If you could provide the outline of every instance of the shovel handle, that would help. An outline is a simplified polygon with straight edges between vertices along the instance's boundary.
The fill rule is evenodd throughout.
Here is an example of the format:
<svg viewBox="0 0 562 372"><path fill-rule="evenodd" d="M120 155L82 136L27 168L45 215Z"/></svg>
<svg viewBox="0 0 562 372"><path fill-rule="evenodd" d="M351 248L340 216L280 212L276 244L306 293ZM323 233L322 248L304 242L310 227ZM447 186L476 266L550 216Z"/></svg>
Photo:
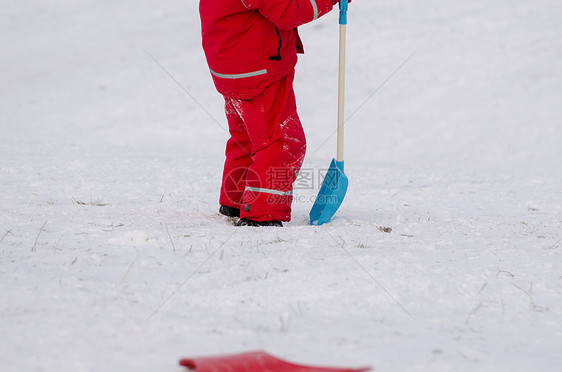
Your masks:
<svg viewBox="0 0 562 372"><path fill-rule="evenodd" d="M343 162L343 148L344 126L344 106L345 84L345 60L346 38L347 13L348 7L348 0L341 0L339 4L340 10L339 25L340 23L339 44L339 59L338 82L338 99L337 142L337 155L336 160L339 162Z"/></svg>
<svg viewBox="0 0 562 372"><path fill-rule="evenodd" d="M347 16L348 4L348 0L343 0L339 2L339 10L340 8L339 21L340 25L344 25L347 24Z"/></svg>

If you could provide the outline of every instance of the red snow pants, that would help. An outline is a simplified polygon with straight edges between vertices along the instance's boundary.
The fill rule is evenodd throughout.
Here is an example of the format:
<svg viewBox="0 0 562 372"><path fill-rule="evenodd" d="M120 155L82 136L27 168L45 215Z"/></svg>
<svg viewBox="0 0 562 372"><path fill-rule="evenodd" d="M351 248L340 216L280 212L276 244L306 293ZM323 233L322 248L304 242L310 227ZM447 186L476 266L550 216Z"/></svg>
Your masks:
<svg viewBox="0 0 562 372"><path fill-rule="evenodd" d="M306 147L305 135L296 110L296 103L293 89L294 69L289 75L267 87L260 95L248 100L236 99L225 97L225 110L231 136L226 145L226 159L224 167L220 198L220 204L241 209L241 218L245 217L257 221L289 221L291 217L292 185L296 178L304 158Z"/></svg>

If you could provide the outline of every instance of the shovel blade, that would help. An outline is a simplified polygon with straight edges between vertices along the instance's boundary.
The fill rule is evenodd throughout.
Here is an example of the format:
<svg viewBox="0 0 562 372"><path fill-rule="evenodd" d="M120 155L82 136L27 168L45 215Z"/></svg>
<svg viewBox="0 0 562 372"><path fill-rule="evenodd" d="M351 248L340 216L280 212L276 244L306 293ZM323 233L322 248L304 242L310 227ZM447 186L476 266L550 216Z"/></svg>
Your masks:
<svg viewBox="0 0 562 372"><path fill-rule="evenodd" d="M333 159L324 180L314 204L309 215L311 225L321 225L329 221L339 208L345 196L348 186L348 179L344 172L344 161L339 162Z"/></svg>

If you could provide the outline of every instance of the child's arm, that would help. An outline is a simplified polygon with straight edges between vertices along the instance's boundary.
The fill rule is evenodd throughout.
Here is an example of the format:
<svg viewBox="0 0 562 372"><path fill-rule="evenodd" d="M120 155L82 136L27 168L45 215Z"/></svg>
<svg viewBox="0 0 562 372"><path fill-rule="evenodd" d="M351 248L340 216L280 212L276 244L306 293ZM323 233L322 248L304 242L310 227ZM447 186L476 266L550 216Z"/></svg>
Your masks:
<svg viewBox="0 0 562 372"><path fill-rule="evenodd" d="M260 13L263 16L276 25L280 29L292 29L301 25L312 21L330 12L338 0L241 0L244 5L249 9L257 9Z"/></svg>

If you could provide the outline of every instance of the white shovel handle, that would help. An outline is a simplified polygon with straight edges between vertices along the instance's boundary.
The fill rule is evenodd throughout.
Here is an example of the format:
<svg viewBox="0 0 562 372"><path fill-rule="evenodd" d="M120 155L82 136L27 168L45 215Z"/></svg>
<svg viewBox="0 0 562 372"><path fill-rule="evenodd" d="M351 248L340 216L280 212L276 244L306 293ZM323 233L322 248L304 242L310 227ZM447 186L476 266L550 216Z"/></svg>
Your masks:
<svg viewBox="0 0 562 372"><path fill-rule="evenodd" d="M344 104L345 82L345 60L346 38L346 24L340 24L339 43L339 61L338 84L338 99L337 142L337 155L336 159L339 163L343 161L343 150L344 128Z"/></svg>

